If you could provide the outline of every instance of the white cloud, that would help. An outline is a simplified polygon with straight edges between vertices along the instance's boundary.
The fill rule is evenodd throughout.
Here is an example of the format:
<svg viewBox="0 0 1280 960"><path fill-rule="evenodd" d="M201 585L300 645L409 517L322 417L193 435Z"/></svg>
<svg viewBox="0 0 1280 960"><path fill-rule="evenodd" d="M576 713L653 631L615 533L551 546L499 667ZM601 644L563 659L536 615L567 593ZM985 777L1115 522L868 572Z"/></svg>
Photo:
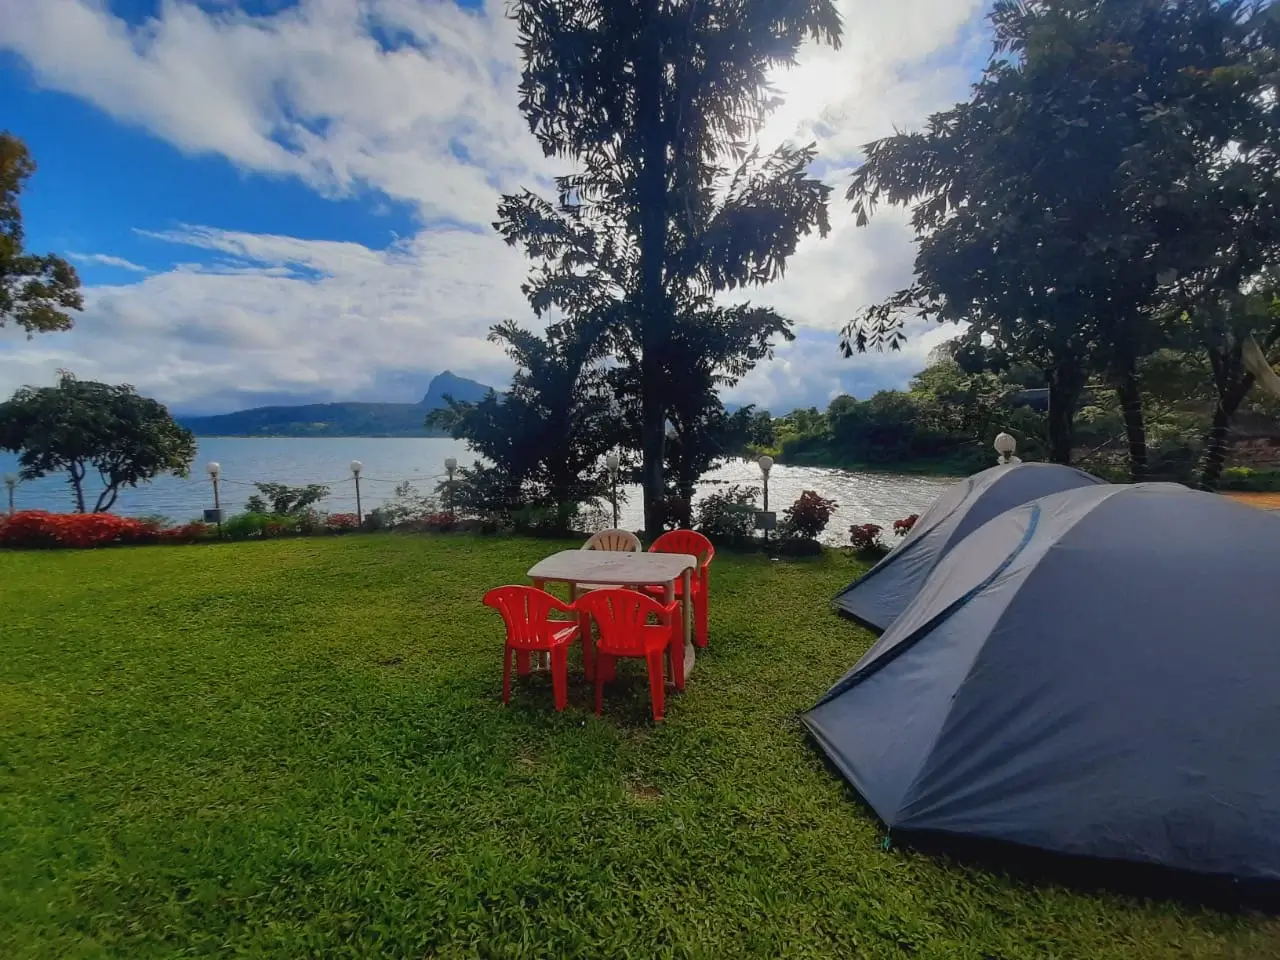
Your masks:
<svg viewBox="0 0 1280 960"><path fill-rule="evenodd" d="M503 356L484 339L489 325L525 309L517 284L525 266L519 255L486 235L457 228L435 230L378 252L354 243L310 241L192 227L164 233L164 239L226 254L226 261L216 266L184 265L133 284L90 288L85 312L70 333L43 335L30 344L12 330L0 333L0 394L28 382L48 381L60 366L87 378L128 382L180 409L230 409L253 397L294 394L317 399L357 397L408 400L425 391L428 374L446 368L490 382L501 381L509 372ZM401 383L402 396L383 396L387 379ZM420 371L417 386L405 387L415 379L398 375Z"/></svg>
<svg viewBox="0 0 1280 960"><path fill-rule="evenodd" d="M17 52L40 84L78 97L193 154L218 154L245 171L300 179L327 196L366 189L415 205L424 224L417 236L382 252L355 244L238 233L233 222L163 233L162 237L219 253L226 262L149 275L134 285L92 288L77 331L8 350L0 338L0 389L57 365L135 383L174 405L220 406L258 395L369 393L411 371L457 370L501 378L508 368L499 350L483 340L489 323L507 316L529 317L517 290L526 265L489 230L499 193L519 186L544 187L554 168L542 155L518 111L516 37L501 0L468 11L447 0L309 0L263 15L183 0L162 0L153 19L128 25L101 0L0 1L0 48ZM777 307L814 332L740 387L776 405L814 393L803 371L817 368L836 385L864 366L901 383L919 358L914 341L903 355L840 360L833 333L861 308L908 281L913 250L902 215L883 211L869 228L854 228L842 194L861 145L898 125L911 126L964 93L980 0L840 0L845 39L840 51L808 46L796 67L779 75L776 87L788 99L764 132L763 143L816 140L833 187L833 236L804 242L782 282L747 296ZM129 225L154 232L158 224Z"/></svg>
<svg viewBox="0 0 1280 960"><path fill-rule="evenodd" d="M79 262L117 268L140 273L148 272L147 268L120 257L111 255L98 253L88 254L70 252L66 255L73 260Z"/></svg>

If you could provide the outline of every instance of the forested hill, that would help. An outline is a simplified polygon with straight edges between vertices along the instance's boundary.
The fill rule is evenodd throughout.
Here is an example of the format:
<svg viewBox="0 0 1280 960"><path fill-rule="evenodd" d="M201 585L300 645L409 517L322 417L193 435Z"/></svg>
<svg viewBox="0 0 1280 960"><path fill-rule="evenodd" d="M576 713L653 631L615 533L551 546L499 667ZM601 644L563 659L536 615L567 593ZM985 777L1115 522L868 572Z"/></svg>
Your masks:
<svg viewBox="0 0 1280 960"><path fill-rule="evenodd" d="M320 437L363 436L380 437L420 437L447 436L444 431L426 427L423 420L430 411L444 407L446 394L460 401L478 402L492 387L445 371L433 378L424 399L418 403L341 402L292 406L269 406L206 417L179 417L180 421L198 436L253 436Z"/></svg>

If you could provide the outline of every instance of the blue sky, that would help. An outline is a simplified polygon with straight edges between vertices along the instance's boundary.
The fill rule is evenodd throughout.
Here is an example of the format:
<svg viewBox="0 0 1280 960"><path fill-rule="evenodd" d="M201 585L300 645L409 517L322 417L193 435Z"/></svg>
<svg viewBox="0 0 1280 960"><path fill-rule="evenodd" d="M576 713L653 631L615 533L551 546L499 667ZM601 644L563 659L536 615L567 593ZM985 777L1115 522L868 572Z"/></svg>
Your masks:
<svg viewBox="0 0 1280 960"><path fill-rule="evenodd" d="M29 247L72 257L85 284L87 307L73 332L26 339L14 330L0 331L0 395L24 383L49 382L60 366L95 379L130 382L182 412L215 412L258 403L349 398L403 400L419 397L432 375L446 368L500 385L511 371L500 351L484 339L489 325L508 316L534 323L518 289L527 264L488 227L501 191L545 188L560 169L541 155L517 111L514 33L500 2L460 4L422 0L41 0L0 6L0 125L25 139L40 168L22 199ZM782 282L748 295L793 317L799 338L743 381L730 398L783 410L904 383L946 331L920 331L903 354L841 360L835 333L849 315L908 280L912 250L903 215L891 211L856 230L841 197L861 143L918 121L964 93L986 51L979 4L966 0L843 0L846 40L841 50L807 49L798 68L777 78L786 99L761 141L818 140L822 174L835 186L832 237L805 242Z"/></svg>

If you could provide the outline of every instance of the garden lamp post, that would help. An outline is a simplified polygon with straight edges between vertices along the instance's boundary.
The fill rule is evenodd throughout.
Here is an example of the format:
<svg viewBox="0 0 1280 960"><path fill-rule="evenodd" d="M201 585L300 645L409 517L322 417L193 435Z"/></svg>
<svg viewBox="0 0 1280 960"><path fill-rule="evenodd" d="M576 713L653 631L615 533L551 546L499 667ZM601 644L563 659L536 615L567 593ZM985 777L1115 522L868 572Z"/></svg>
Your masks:
<svg viewBox="0 0 1280 960"><path fill-rule="evenodd" d="M1008 464L1021 461L1014 456L1016 448L1016 439L1006 432L1001 432L994 439L993 446L999 457L998 464Z"/></svg>
<svg viewBox="0 0 1280 960"><path fill-rule="evenodd" d="M617 481L620 459L616 453L610 453L606 459L606 466L610 476L611 484L612 517L614 530L618 528L619 522L619 513L617 489Z"/></svg>
<svg viewBox="0 0 1280 960"><path fill-rule="evenodd" d="M221 539L222 531L222 526L219 483L220 473L221 468L219 463L215 461L211 461L206 466L206 470L211 480L213 492L214 505L214 509L217 520L218 535Z"/></svg>
<svg viewBox="0 0 1280 960"><path fill-rule="evenodd" d="M363 522L360 482L360 478L362 467L361 461L357 460L352 460L349 466L354 478L357 512L357 527L362 526Z"/></svg>
<svg viewBox="0 0 1280 960"><path fill-rule="evenodd" d="M455 457L450 457L445 460L445 467L447 474L446 494L447 512L453 514L453 493L454 477L458 464Z"/></svg>
<svg viewBox="0 0 1280 960"><path fill-rule="evenodd" d="M763 455L758 458L757 463L762 473L763 485L763 508L764 512L768 512L769 506L769 478L771 469L774 464L773 458L767 455Z"/></svg>
<svg viewBox="0 0 1280 960"><path fill-rule="evenodd" d="M763 482L763 514L767 515L769 511L769 475L774 462L773 458L767 455L763 455L758 458L757 463L761 471ZM769 528L766 516L761 522L764 527L764 537L767 542L769 538Z"/></svg>
<svg viewBox="0 0 1280 960"><path fill-rule="evenodd" d="M15 488L18 481L17 475L13 473L6 473L3 477L4 484L7 489L8 509L9 516L15 513L14 501Z"/></svg>

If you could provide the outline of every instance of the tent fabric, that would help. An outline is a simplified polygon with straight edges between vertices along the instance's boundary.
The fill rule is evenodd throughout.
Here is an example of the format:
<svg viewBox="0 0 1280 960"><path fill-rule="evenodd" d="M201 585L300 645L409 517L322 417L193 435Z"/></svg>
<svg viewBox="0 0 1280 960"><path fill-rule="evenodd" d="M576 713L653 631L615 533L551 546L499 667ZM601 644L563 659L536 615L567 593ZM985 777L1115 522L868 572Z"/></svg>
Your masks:
<svg viewBox="0 0 1280 960"><path fill-rule="evenodd" d="M910 603L936 565L950 549L983 524L1007 510L1043 496L1071 489L1104 484L1101 479L1072 467L1045 463L1017 463L992 467L953 485L922 514L909 534L871 570L845 588L833 600L833 608L876 631L886 630Z"/></svg>
<svg viewBox="0 0 1280 960"><path fill-rule="evenodd" d="M803 720L818 744L889 827L995 839L1067 854L1137 862L1244 879L1280 880L1280 721L1280 519L1218 496L1167 484L1094 485L1046 497L1006 512L976 531L946 555L908 609Z"/></svg>

